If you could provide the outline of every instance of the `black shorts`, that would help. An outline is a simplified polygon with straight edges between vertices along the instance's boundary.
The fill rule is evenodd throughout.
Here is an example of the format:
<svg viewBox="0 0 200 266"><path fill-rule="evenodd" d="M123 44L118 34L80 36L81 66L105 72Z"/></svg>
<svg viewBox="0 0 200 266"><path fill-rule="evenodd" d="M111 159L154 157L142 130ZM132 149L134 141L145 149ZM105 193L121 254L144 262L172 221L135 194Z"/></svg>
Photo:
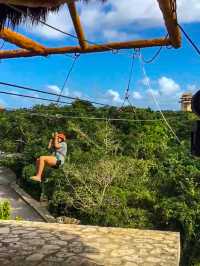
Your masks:
<svg viewBox="0 0 200 266"><path fill-rule="evenodd" d="M59 168L61 164L61 160L57 160L56 165L51 168L58 169L59 169Z"/></svg>

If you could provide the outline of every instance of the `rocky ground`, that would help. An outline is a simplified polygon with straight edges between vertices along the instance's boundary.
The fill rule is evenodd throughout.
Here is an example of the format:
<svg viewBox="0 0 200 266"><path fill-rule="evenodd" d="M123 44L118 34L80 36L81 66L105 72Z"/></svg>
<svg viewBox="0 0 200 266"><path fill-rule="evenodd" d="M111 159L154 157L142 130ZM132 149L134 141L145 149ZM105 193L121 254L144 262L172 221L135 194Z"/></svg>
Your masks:
<svg viewBox="0 0 200 266"><path fill-rule="evenodd" d="M54 224L31 222L1 221L0 224L0 265L17 266L44 266L48 265L71 266L90 266L99 265L109 266L113 265L126 266L179 266L179 245L180 243L179 234L170 232L150 231L114 228L106 228L87 226Z"/></svg>

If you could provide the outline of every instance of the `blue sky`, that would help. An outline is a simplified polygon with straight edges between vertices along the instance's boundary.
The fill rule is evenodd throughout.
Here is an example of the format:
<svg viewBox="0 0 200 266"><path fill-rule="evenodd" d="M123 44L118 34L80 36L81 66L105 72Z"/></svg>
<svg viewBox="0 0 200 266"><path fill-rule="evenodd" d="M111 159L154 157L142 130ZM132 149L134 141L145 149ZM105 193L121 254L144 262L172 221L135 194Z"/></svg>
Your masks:
<svg viewBox="0 0 200 266"><path fill-rule="evenodd" d="M167 109L178 110L180 107L178 102L181 94L186 91L194 92L198 90L200 83L199 68L200 70L200 58L183 37L183 45L181 49L169 49L163 48L159 57L151 64L145 66L146 70L151 86L151 92L146 85L146 81L142 72L139 60L135 59L132 83L131 84L130 98L133 105L140 107L148 107L155 108L151 95L152 92L160 102L162 109ZM147 0L142 3L138 0L109 0L106 5L101 5L95 0L90 4L86 5L79 4L79 10L86 34L87 39L99 43L112 41L148 38L165 36L166 32L164 27L161 13L155 0ZM65 95L90 99L119 106L122 104L124 92L127 86L131 62L131 49L114 54L110 52L97 54L81 55L77 62L68 82L65 91ZM63 55L61 55L44 58L39 57L2 60L0 64L0 81L14 83L47 91L59 93L65 79L70 66L72 63L72 59ZM185 1L187 0L178 0L178 13L179 21L200 48L200 5L199 0ZM42 26L20 25L16 30L48 46L59 46L76 44L76 41ZM58 14L51 14L47 22L73 34L73 27L68 12L64 6ZM29 100L16 97L9 97L0 94L0 103L8 107L29 107L37 103L42 103L39 101ZM151 58L158 48L148 48L142 50L142 54L146 59ZM21 90L0 86L0 90L7 90L17 93L28 93ZM4 49L12 48L14 47L6 43ZM31 95L44 97L44 96L34 93Z"/></svg>

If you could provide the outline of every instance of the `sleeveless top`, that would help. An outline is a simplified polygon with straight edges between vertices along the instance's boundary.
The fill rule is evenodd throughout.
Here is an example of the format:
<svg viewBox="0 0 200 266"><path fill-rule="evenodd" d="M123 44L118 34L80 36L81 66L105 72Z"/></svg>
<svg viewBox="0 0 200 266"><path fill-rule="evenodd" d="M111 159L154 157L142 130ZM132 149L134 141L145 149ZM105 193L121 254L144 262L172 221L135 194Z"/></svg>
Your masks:
<svg viewBox="0 0 200 266"><path fill-rule="evenodd" d="M62 146L58 149L53 148L53 154L56 158L57 160L61 161L61 165L63 165L65 161L65 159L67 152L67 146L66 142L60 142L62 143L58 143Z"/></svg>

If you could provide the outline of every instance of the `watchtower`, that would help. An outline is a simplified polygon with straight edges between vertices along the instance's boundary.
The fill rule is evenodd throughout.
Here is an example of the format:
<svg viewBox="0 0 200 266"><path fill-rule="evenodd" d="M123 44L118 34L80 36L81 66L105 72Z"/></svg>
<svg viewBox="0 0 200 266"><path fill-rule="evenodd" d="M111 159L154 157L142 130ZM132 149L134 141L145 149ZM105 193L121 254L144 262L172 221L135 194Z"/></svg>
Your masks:
<svg viewBox="0 0 200 266"><path fill-rule="evenodd" d="M180 99L181 107L181 111L187 112L191 112L192 110L191 105L192 97L192 93L183 93Z"/></svg>

